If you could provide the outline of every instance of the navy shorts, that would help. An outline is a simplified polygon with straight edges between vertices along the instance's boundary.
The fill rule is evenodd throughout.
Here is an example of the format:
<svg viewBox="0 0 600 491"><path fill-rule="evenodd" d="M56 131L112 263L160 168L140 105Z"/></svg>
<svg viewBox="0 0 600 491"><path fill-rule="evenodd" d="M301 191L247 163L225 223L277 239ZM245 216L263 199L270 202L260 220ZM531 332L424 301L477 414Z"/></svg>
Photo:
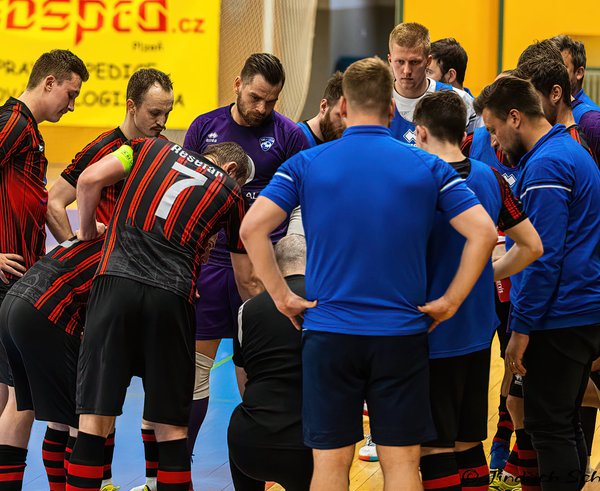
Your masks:
<svg viewBox="0 0 600 491"><path fill-rule="evenodd" d="M404 336L359 336L316 331L303 332L303 413L304 443L309 447L317 449L335 449L351 445L363 439L362 409L365 400L369 408L370 423L373 440L376 444L388 446L405 446L418 444L436 438L429 402L429 375L428 342L426 333Z"/></svg>
<svg viewBox="0 0 600 491"><path fill-rule="evenodd" d="M208 264L202 266L201 272L197 282L197 289L200 296L196 306L196 340L210 340L228 338L233 338L233 332L237 332L237 317L242 301L239 295L232 268Z"/></svg>
<svg viewBox="0 0 600 491"><path fill-rule="evenodd" d="M488 398L490 363L490 356L491 350L489 348L464 355L430 360L430 394L433 416L438 436L434 441L428 442L423 446L441 448L453 448L456 441L463 442L476 442L485 440L487 436Z"/></svg>

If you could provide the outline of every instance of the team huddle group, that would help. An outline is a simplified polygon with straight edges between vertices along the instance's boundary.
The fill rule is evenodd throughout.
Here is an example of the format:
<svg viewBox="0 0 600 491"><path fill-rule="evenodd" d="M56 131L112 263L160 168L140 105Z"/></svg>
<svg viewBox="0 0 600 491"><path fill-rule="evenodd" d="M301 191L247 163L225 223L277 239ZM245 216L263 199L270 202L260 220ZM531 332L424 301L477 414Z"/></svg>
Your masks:
<svg viewBox="0 0 600 491"><path fill-rule="evenodd" d="M596 389L600 334L600 109L582 90L586 62L584 45L564 35L533 43L522 52L516 68L502 73L475 98L463 85L468 55L452 37L431 43L426 26L402 22L390 33L388 63L376 57L359 60L330 78L316 116L298 124L273 110L285 82L284 67L273 54L251 54L234 81L235 102L195 118L182 145L161 137L174 102L171 78L157 69L140 69L128 81L125 120L81 149L48 192L45 187L47 164L39 122L56 122L70 110L89 75L84 62L66 49L47 52L34 63L26 90L0 107L0 429L0 490L22 490L32 420L48 421L42 452L50 491L116 490L111 474L115 418L120 414L132 375L142 377L145 394L142 427L147 479L135 491L186 491L191 488L191 455L208 406L210 373L221 338L231 338L242 403L233 411L228 431L229 461L235 490L262 491L270 480L291 491L347 491L356 442L363 440L363 407L366 402L371 433L360 457L381 462L385 490L580 490L589 477L588 458L599 399ZM498 333L506 371L501 389L498 424L489 464L482 443L487 437L488 395L492 336ZM77 199L80 229L73 231L66 208ZM46 224L60 244L44 256Z"/></svg>

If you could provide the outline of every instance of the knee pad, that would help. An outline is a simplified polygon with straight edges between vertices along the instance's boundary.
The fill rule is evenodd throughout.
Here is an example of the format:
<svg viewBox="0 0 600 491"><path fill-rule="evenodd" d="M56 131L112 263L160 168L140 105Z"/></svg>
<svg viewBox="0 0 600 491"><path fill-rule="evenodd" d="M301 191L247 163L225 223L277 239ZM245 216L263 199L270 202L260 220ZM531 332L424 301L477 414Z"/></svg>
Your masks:
<svg viewBox="0 0 600 491"><path fill-rule="evenodd" d="M212 368L215 360L201 353L195 352L195 380L193 400L203 399L204 398L209 397L209 381L211 368Z"/></svg>

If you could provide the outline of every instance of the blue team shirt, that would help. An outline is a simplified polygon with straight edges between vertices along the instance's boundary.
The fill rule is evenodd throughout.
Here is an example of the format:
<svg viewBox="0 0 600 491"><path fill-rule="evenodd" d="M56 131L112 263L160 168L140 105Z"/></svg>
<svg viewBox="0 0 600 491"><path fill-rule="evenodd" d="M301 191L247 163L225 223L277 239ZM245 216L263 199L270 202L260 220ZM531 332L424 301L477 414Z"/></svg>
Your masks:
<svg viewBox="0 0 600 491"><path fill-rule="evenodd" d="M600 106L593 101L583 90L584 89L580 89L580 90L574 97L575 99L580 100L592 108L593 110L600 111Z"/></svg>
<svg viewBox="0 0 600 491"><path fill-rule="evenodd" d="M469 157L480 161L497 170L505 178L512 190L519 176L520 172L519 167L510 167L505 165L499 160L491 143L491 137L488 131L485 127L475 128L469 153Z"/></svg>
<svg viewBox="0 0 600 491"><path fill-rule="evenodd" d="M281 164L297 152L307 147L307 143L303 133L296 123L275 111L262 125L255 127L248 127L237 124L231 115L232 104L199 116L192 123L185 136L184 147L201 154L209 144L233 141L239 144L249 156L254 164L255 172L253 179L242 187L244 195L249 205L253 203ZM231 267L230 257L226 244L225 234L221 231L216 245L210 256L209 264L227 267ZM274 240L280 239L285 233L287 225L279 228L273 236Z"/></svg>
<svg viewBox="0 0 600 491"><path fill-rule="evenodd" d="M431 359L459 356L485 349L490 346L498 321L495 311L495 291L491 258L469 295L453 317L441 323L429 336L429 351ZM428 300L433 300L443 295L453 279L458 268L466 239L456 231L439 212L436 217L435 226L428 247ZM491 168L485 163L470 159L471 169L465 181L496 224L502 207L502 196L498 181Z"/></svg>
<svg viewBox="0 0 600 491"><path fill-rule="evenodd" d="M271 200L288 213L300 204L307 243L306 298L318 300L318 306L305 312L304 329L356 335L407 335L426 331L432 320L419 312L416 307L425 303L427 291L426 256L427 243L438 211L448 220L478 203L477 199L450 165L436 157L394 139L389 129L379 126L357 126L346 129L339 140L326 143L300 153L289 160L279 169L261 195Z"/></svg>
<svg viewBox="0 0 600 491"><path fill-rule="evenodd" d="M307 148L311 148L317 146L318 142L316 141L315 137L306 122L298 122L297 124L298 126L302 131L306 139L308 144Z"/></svg>
<svg viewBox="0 0 600 491"><path fill-rule="evenodd" d="M533 331L583 326L600 322L600 172L590 154L570 136L563 125L555 125L520 161L521 174L514 188L515 195L521 199L523 207L540 236L544 247L544 255L517 275L512 276L511 302L513 307L510 328L515 331L526 334ZM507 249L512 243L507 236Z"/></svg>

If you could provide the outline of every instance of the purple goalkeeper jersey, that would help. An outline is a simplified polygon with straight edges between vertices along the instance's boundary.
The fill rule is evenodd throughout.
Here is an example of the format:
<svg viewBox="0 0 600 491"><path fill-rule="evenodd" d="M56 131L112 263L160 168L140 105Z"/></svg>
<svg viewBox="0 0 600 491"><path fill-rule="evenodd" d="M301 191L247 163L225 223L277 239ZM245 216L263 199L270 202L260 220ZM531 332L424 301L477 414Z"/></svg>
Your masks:
<svg viewBox="0 0 600 491"><path fill-rule="evenodd" d="M253 179L242 187L243 193L251 206L262 190L269 182L274 174L282 163L301 150L308 148L308 144L303 133L296 123L276 111L259 127L248 127L237 124L231 115L232 104L199 116L192 123L187 132L184 143L184 147L195 152L202 153L208 145L225 142L234 142L240 145L253 161L255 171ZM210 257L209 264L231 267L230 257L226 245L222 231ZM287 221L273 233L272 237L274 241L279 240L285 233L287 226Z"/></svg>

